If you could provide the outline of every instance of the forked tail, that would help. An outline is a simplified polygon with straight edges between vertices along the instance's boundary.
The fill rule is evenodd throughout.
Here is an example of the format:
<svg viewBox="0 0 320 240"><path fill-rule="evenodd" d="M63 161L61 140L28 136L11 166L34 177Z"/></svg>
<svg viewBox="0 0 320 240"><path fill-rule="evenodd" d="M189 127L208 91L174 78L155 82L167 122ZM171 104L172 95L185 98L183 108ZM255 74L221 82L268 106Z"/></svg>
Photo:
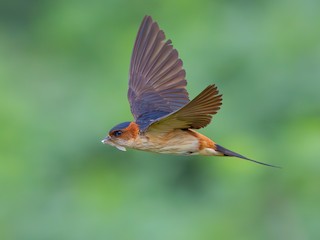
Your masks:
<svg viewBox="0 0 320 240"><path fill-rule="evenodd" d="M220 152L224 156L236 157L250 161L254 162L255 163L271 167L280 168L279 166L276 166L269 164L261 162L251 159L248 158L232 151L225 148L217 144L215 144L216 148L216 151Z"/></svg>

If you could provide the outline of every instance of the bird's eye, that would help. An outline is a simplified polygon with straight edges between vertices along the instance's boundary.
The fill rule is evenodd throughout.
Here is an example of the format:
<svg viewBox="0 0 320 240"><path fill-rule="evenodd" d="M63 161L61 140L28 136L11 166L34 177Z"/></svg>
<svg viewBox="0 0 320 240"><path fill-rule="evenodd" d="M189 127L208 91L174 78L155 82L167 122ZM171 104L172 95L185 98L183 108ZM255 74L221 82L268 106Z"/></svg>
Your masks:
<svg viewBox="0 0 320 240"><path fill-rule="evenodd" d="M115 137L119 137L122 133L122 131L120 130L116 130L118 131L114 131L113 134Z"/></svg>

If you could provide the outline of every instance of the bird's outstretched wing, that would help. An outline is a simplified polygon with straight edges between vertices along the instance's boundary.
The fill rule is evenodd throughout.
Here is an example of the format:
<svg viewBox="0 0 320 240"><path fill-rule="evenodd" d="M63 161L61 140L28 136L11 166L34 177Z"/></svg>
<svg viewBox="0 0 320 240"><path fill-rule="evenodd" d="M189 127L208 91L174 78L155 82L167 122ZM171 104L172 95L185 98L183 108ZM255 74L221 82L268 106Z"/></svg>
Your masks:
<svg viewBox="0 0 320 240"><path fill-rule="evenodd" d="M178 52L173 47L170 40L165 41L165 35L156 22L154 22L150 16L145 16L142 22L136 38L131 59L128 98L130 103L131 111L137 123L142 131L146 130L151 123L160 118L178 110L189 102L188 93L186 89L185 71L183 68L182 60L178 58Z"/></svg>
<svg viewBox="0 0 320 240"><path fill-rule="evenodd" d="M190 102L180 109L168 115L156 120L149 126L148 131L154 131L168 132L174 129L189 129L187 128L196 129L202 128L211 123L212 115L216 114L222 104L222 95L219 95L216 85L210 85L205 89L196 97Z"/></svg>

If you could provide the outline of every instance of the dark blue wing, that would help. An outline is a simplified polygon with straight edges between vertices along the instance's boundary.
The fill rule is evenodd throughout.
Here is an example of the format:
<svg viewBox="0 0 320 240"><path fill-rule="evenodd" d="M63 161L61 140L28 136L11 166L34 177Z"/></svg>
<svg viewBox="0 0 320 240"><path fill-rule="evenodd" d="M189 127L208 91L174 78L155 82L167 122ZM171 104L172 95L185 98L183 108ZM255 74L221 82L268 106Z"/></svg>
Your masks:
<svg viewBox="0 0 320 240"><path fill-rule="evenodd" d="M170 40L166 41L164 32L160 30L158 24L152 20L151 16L145 16L142 22L136 40L131 58L130 73L128 96L132 114L143 132L153 121L171 113L179 109L185 105L190 101L188 95L186 88L185 71L183 68L181 59L179 59L177 51L173 47Z"/></svg>

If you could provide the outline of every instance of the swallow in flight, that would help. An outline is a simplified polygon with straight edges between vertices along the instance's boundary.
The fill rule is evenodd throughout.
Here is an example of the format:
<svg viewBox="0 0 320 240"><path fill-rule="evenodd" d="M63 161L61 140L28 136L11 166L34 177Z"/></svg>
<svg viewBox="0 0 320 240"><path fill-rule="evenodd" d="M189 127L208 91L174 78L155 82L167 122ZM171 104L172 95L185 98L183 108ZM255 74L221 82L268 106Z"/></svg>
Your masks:
<svg viewBox="0 0 320 240"><path fill-rule="evenodd" d="M130 108L135 120L131 122L124 122L117 125L110 130L108 136L101 141L104 143L116 147L120 150L125 151L126 147L145 151L168 154L183 155L228 156L244 159L267 166L275 166L253 160L225 148L219 145L207 137L194 130L207 126L211 122L212 116L218 112L222 103L222 95L220 95L215 85L210 85L190 102L186 88L187 83L185 78L186 74L181 60L176 49L174 49L170 40L166 40L164 32L160 29L157 23L149 16L145 16L138 31L131 58L129 80L128 99L130 103Z"/></svg>

